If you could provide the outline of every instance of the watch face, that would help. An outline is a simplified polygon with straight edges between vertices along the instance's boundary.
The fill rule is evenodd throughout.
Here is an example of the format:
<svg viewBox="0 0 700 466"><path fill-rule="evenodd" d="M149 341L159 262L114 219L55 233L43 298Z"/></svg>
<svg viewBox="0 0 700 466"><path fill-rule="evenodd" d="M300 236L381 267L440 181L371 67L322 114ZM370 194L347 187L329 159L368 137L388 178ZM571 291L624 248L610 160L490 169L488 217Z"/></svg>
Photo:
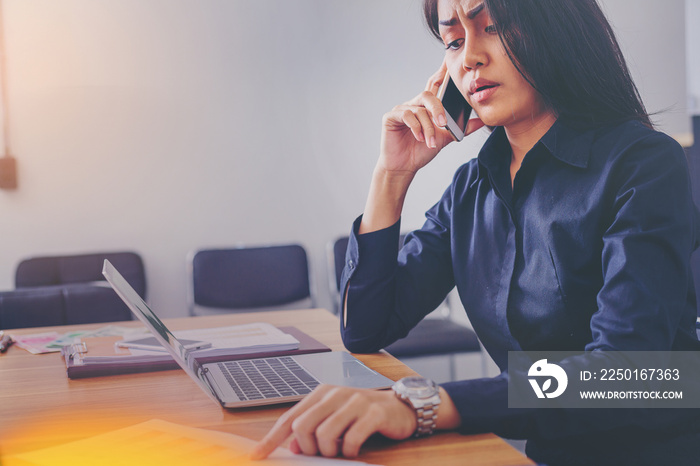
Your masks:
<svg viewBox="0 0 700 466"><path fill-rule="evenodd" d="M407 393L406 394L412 397L419 398L424 398L433 396L438 390L436 384L431 380L421 377L408 377L401 380L402 383Z"/></svg>

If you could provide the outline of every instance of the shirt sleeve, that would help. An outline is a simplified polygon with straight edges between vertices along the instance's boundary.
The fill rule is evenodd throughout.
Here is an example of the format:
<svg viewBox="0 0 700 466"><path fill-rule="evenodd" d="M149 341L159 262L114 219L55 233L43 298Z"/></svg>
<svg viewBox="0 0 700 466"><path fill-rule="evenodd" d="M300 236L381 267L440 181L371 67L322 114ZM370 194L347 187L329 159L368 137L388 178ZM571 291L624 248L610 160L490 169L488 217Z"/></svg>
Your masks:
<svg viewBox="0 0 700 466"><path fill-rule="evenodd" d="M449 395L461 415L461 425L458 430L462 434L471 434L493 433L506 438L536 440L541 443L555 444L573 439L593 438L602 439L609 438L618 441L658 441L660 431L669 437L690 432L698 432L698 420L700 413L699 409L655 408L615 408L611 409L561 408L552 409L508 408L508 382L510 374L506 371L495 377L450 382L441 385ZM517 374L523 377L527 374Z"/></svg>
<svg viewBox="0 0 700 466"><path fill-rule="evenodd" d="M680 146L662 133L654 133L621 156L610 175L614 188L609 223L603 235L603 285L597 297L598 309L591 318L592 341L585 350L644 350L671 351L678 328L693 329L693 316L687 312L689 290L693 289L690 267L690 256L696 245L696 210L693 202L685 154Z"/></svg>
<svg viewBox="0 0 700 466"><path fill-rule="evenodd" d="M403 337L426 315L437 308L454 286L454 280L452 268L450 230L452 190L450 186L438 203L426 213L426 221L421 229L408 234L399 252L400 221L386 229L362 235L357 234L362 216L354 222L346 255L345 265L341 278L341 305L347 301L347 315L341 317L341 335L346 348L351 351L360 353L377 351Z"/></svg>

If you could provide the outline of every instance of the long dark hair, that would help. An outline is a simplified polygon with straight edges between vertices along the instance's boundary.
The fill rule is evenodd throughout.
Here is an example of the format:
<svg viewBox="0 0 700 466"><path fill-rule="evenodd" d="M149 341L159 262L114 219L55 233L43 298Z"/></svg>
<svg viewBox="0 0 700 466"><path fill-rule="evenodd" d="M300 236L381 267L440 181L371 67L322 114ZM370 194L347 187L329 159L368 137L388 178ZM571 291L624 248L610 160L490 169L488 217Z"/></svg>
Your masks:
<svg viewBox="0 0 700 466"><path fill-rule="evenodd" d="M633 120L637 120L649 127L653 126L630 73L611 26L595 0L483 0L508 55L519 72L542 96L545 103L560 116L580 126L595 126ZM433 35L440 39L437 9L438 0L424 0L424 13L426 22Z"/></svg>

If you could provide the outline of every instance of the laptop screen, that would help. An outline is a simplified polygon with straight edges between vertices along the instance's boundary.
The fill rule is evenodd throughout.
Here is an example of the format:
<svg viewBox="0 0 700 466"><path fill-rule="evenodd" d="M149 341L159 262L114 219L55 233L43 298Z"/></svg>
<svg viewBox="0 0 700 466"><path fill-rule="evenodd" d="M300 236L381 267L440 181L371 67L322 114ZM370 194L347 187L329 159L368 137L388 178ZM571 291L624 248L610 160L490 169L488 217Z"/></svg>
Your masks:
<svg viewBox="0 0 700 466"><path fill-rule="evenodd" d="M155 314L145 302L110 262L105 259L103 269L103 274L114 290L136 316L140 320L144 323L154 336L173 357L186 373L215 401L220 403L210 386L205 380L201 365L191 354L192 350L186 349L181 343Z"/></svg>

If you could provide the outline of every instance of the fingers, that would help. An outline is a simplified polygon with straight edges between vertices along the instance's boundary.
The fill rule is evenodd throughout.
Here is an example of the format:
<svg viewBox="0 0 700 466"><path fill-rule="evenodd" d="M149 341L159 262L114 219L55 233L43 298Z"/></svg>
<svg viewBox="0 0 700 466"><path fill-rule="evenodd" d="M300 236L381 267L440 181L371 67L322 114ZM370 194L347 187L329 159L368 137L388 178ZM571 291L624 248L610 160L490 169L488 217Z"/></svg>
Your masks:
<svg viewBox="0 0 700 466"><path fill-rule="evenodd" d="M446 62L444 59L440 67L429 79L426 85L425 91L432 93L433 95L437 95L438 90L444 80L447 73L447 67Z"/></svg>
<svg viewBox="0 0 700 466"><path fill-rule="evenodd" d="M445 128L447 122L444 108L439 100L432 93L425 91L411 101L396 107L385 116L385 125L390 128L394 126L398 128L402 126L409 128L415 139L419 142L425 143L428 148L433 149L437 148L438 144L436 138L438 132L441 128Z"/></svg>
<svg viewBox="0 0 700 466"><path fill-rule="evenodd" d="M433 120L427 110L419 108L415 113L415 116L419 123L422 130L422 134L423 140L429 148L433 149L437 148L436 135L436 127Z"/></svg>
<svg viewBox="0 0 700 466"><path fill-rule="evenodd" d="M402 111L401 118L403 122L411 131L416 140L420 142L425 142L427 147L433 149L437 147L435 136L435 127L430 116L424 108L407 108Z"/></svg>
<svg viewBox="0 0 700 466"><path fill-rule="evenodd" d="M318 453L326 457L335 457L342 453L346 457L354 457L358 455L361 447L368 437L378 430L379 424L386 420L386 414L380 405L372 402L372 397L365 392L360 391L348 396L348 390L339 389L326 395L327 400L332 401L322 408L310 410L296 419L292 426L296 444L293 449L308 455L314 455Z"/></svg>
<svg viewBox="0 0 700 466"><path fill-rule="evenodd" d="M406 104L406 105L420 108L424 108L429 113L430 117L436 126L440 127L444 127L446 124L445 110L443 104L436 96L436 95L428 91L424 91Z"/></svg>
<svg viewBox="0 0 700 466"><path fill-rule="evenodd" d="M290 442L289 446L289 450L293 453L298 455L303 453L302 452L296 439L293 438Z"/></svg>
<svg viewBox="0 0 700 466"><path fill-rule="evenodd" d="M363 444L373 433L377 431L382 418L383 414L377 405L371 405L363 414L345 433L342 443L342 455L348 458L357 457Z"/></svg>
<svg viewBox="0 0 700 466"><path fill-rule="evenodd" d="M321 385L296 405L283 414L277 421L268 433L256 446L249 456L253 460L259 460L265 458L280 445L282 444L287 437L292 434L292 425L296 419L310 407L317 403L332 387Z"/></svg>
<svg viewBox="0 0 700 466"><path fill-rule="evenodd" d="M257 460L265 458L290 435L294 436L289 447L292 452L308 455L320 454L326 457L334 457L340 454L349 457L357 456L362 445L369 436L378 431L387 434L391 438L406 438L416 428L411 424L416 419L412 411L402 417L400 410L397 414L396 409L403 410L409 409L391 394L344 387L321 386L296 406L289 410L281 416L270 431L251 453L250 459Z"/></svg>
<svg viewBox="0 0 700 466"><path fill-rule="evenodd" d="M423 92L413 99L405 104L397 107L391 112L385 116L385 123L390 123L384 127L396 131L401 125L391 125L392 120L408 127L416 140L425 144L430 149L435 149L443 146L451 141L448 132L445 130L442 138L436 139L436 135L447 126L447 120L444 108L441 101L437 98L437 93L447 74L447 65L444 59L439 68L429 79Z"/></svg>
<svg viewBox="0 0 700 466"><path fill-rule="evenodd" d="M419 120L415 114L413 109L403 109L401 115L400 120L410 129L415 139L420 142L424 142L427 140L423 134L423 128ZM398 108L395 110L399 110Z"/></svg>
<svg viewBox="0 0 700 466"><path fill-rule="evenodd" d="M337 448L334 443L344 429L344 425L334 429L327 425L329 417L333 417L333 413L343 411L342 407L348 398L339 394L343 389L333 388L328 391L319 402L307 409L292 422L291 429L297 444L302 453L312 456L320 452L325 456L337 456ZM336 436L332 437L333 442L329 443L327 437L329 433Z"/></svg>
<svg viewBox="0 0 700 466"><path fill-rule="evenodd" d="M265 458L277 448L291 433L291 425L293 421L290 409L282 415L268 433L254 448L250 455L250 460L260 460Z"/></svg>
<svg viewBox="0 0 700 466"><path fill-rule="evenodd" d="M319 450L323 456L330 457L334 457L341 453L341 447L344 452L344 441L343 436L348 429L352 427L360 414L364 415L368 411L369 401L363 393L354 393L341 407L327 418L316 430L316 434ZM362 442L357 447L358 452Z"/></svg>

